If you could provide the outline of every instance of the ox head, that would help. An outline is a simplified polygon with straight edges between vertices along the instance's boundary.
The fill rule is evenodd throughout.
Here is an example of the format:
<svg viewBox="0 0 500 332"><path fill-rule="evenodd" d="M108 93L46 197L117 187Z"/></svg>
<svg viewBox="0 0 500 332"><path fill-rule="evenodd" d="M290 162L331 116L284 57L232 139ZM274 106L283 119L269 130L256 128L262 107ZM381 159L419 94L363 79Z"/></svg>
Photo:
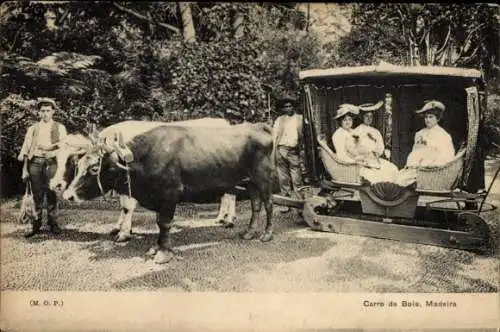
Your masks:
<svg viewBox="0 0 500 332"><path fill-rule="evenodd" d="M94 142L78 161L76 174L68 187L63 193L63 198L69 200L78 202L95 198L106 193L112 189L114 180L117 175L116 173L119 167L124 168L120 163L120 159L125 159L123 152L124 147L122 135L117 132L110 137L100 138Z"/></svg>
<svg viewBox="0 0 500 332"><path fill-rule="evenodd" d="M58 149L56 155L57 168L55 173L49 182L50 189L54 191L61 191L66 189L68 183L72 181L76 173L77 162L80 157L87 152L92 144L92 140L80 134L76 135L70 134L65 137L58 145Z"/></svg>
<svg viewBox="0 0 500 332"><path fill-rule="evenodd" d="M49 182L50 189L54 191L61 191L65 189L68 183L72 181L76 173L78 158L88 151L88 150L97 139L99 132L98 132L95 124L85 119L81 119L87 123L83 131L86 135L78 134L70 134L58 143L58 149L56 152L56 160L57 166L55 174L52 177Z"/></svg>

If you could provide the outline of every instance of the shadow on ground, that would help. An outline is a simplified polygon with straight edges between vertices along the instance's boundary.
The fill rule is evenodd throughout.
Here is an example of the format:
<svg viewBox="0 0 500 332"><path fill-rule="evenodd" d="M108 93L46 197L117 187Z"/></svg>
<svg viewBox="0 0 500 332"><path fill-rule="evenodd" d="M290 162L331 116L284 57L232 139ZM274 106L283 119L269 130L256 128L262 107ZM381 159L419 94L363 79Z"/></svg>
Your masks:
<svg viewBox="0 0 500 332"><path fill-rule="evenodd" d="M278 238L271 242L263 243L257 240L248 241L236 239L224 240L224 246L213 246L202 249L185 250L182 254L182 260L174 260L162 267L157 271L153 271L134 278L113 284L114 288L122 290L142 288L152 290L167 288L176 288L189 291L214 291L233 292L250 291L245 277L248 273L271 269L276 266L297 260L320 256L326 251L337 245L328 239L294 239L287 237L283 234L278 234L283 238Z"/></svg>

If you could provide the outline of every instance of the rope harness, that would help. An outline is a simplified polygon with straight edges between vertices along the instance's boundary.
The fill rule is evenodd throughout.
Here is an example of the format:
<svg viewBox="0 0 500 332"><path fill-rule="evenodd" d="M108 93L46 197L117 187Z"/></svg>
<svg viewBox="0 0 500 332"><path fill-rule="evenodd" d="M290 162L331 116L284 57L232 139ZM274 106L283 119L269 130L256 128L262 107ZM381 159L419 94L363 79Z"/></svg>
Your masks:
<svg viewBox="0 0 500 332"><path fill-rule="evenodd" d="M131 182L130 171L129 162L124 165L123 165L118 161L117 160L116 164L118 167L126 171L126 180L128 192L128 197L132 199L131 188ZM101 195L102 196L104 200L106 200L105 193L102 185L101 178L102 163L103 157L102 155L99 155L99 164L97 174L96 173L98 185ZM115 188L116 184L116 179L112 188L113 189Z"/></svg>
<svg viewBox="0 0 500 332"><path fill-rule="evenodd" d="M130 175L130 171L129 162L124 165L122 165L118 160L115 165L124 170L126 174L127 192L129 198L132 198L132 183ZM102 186L101 178L102 162L102 156L100 156L99 159L99 167L97 173L97 183L101 192L102 197L106 200L106 198L103 187ZM110 189L115 189L117 180L115 180L115 181L112 188Z"/></svg>
<svg viewBox="0 0 500 332"><path fill-rule="evenodd" d="M98 185L101 195L105 201L106 199L105 194L102 186L101 177L102 159L103 159L102 156L99 156L99 163L98 170L96 175L97 177L97 181Z"/></svg>

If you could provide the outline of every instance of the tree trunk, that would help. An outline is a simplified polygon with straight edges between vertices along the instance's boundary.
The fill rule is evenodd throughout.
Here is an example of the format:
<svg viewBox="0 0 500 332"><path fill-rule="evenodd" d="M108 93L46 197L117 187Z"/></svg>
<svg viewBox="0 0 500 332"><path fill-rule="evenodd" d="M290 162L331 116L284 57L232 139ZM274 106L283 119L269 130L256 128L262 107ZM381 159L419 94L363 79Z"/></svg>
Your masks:
<svg viewBox="0 0 500 332"><path fill-rule="evenodd" d="M420 59L419 48L415 41L413 39L409 39L409 43L410 61L410 66L419 66L420 64Z"/></svg>
<svg viewBox="0 0 500 332"><path fill-rule="evenodd" d="M310 3L307 3L307 9L306 26L306 32L309 32L310 16Z"/></svg>
<svg viewBox="0 0 500 332"><path fill-rule="evenodd" d="M195 42L196 40L196 35L192 16L190 4L189 2L180 2L178 3L179 7L179 10L181 14L181 17L183 29L183 37L185 42Z"/></svg>
<svg viewBox="0 0 500 332"><path fill-rule="evenodd" d="M243 36L244 32L244 27L243 22L244 18L241 12L236 12L234 16L232 27L233 29L233 37L237 39Z"/></svg>

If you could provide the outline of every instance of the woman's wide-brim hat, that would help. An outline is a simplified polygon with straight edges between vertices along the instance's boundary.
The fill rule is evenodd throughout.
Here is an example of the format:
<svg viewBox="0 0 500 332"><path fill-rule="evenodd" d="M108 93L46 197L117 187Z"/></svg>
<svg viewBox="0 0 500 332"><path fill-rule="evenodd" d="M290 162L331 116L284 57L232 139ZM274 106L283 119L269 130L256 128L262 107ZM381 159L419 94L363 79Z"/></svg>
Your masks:
<svg viewBox="0 0 500 332"><path fill-rule="evenodd" d="M375 104L373 103L367 103L359 105L359 110L362 112L371 112L379 110L383 105L385 103L382 101L380 101Z"/></svg>
<svg viewBox="0 0 500 332"><path fill-rule="evenodd" d="M334 118L334 119L338 119L342 117L347 114L351 114L357 116L359 113L360 108L358 106L351 104L343 104L341 105L340 105Z"/></svg>
<svg viewBox="0 0 500 332"><path fill-rule="evenodd" d="M429 111L436 110L442 112L445 110L445 106L442 102L435 100L431 100L429 101L425 101L425 102L424 106L420 109L415 112L418 114L424 114Z"/></svg>
<svg viewBox="0 0 500 332"><path fill-rule="evenodd" d="M37 100L36 104L39 109L42 105L50 105L55 109L57 109L57 105L55 101L51 98L43 97L39 98L37 98Z"/></svg>

